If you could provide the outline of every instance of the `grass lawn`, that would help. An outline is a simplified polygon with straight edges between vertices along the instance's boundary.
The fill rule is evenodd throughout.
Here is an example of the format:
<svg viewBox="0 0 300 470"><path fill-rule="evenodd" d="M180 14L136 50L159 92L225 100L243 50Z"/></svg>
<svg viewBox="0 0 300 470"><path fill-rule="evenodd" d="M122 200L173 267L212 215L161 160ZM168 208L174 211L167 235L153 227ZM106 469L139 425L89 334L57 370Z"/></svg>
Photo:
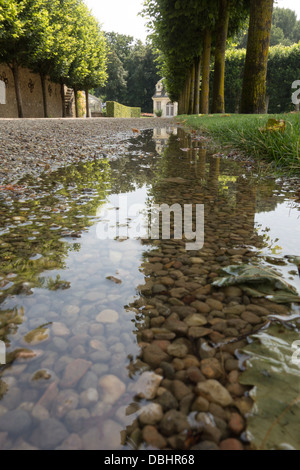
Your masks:
<svg viewBox="0 0 300 470"><path fill-rule="evenodd" d="M275 167L288 169L293 173L300 173L300 113L291 114L267 115L194 115L191 116L183 115L177 117L187 127L199 130L206 134L210 135L213 139L221 144L230 145L235 148L240 149L248 155L253 156L257 159L263 159L269 162L274 162ZM276 127L266 130L269 119L283 120L282 128L276 128Z"/></svg>

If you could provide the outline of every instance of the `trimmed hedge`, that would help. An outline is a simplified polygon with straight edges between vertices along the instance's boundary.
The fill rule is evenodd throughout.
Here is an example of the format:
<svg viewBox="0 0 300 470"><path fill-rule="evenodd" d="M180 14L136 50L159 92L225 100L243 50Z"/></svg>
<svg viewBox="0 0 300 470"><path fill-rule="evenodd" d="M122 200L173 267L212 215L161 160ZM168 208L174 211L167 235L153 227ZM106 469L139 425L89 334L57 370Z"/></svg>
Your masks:
<svg viewBox="0 0 300 470"><path fill-rule="evenodd" d="M271 47L268 62L267 89L267 95L270 97L268 113L274 114L294 110L295 107L292 102L292 83L296 80L300 80L300 43L289 46L277 46ZM225 95L226 112L231 113L238 112L239 108L242 87L246 50L243 49L231 50L226 51ZM213 80L213 73L211 78Z"/></svg>
<svg viewBox="0 0 300 470"><path fill-rule="evenodd" d="M129 107L125 106L113 101L108 101L106 104L106 109L107 117L122 118L140 118L141 116L141 108L131 107Z"/></svg>

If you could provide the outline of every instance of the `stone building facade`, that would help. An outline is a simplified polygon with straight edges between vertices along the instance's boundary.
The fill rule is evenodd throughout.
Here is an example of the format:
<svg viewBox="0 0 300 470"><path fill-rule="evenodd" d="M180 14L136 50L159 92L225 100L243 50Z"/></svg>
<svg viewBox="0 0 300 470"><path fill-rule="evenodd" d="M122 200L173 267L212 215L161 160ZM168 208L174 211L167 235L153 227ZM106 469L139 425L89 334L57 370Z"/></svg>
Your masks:
<svg viewBox="0 0 300 470"><path fill-rule="evenodd" d="M20 68L20 77L21 93L25 118L40 118L44 117L41 81L39 75L31 73L28 69ZM9 67L5 64L0 64L0 118L17 118L18 114L13 75ZM46 81L46 89L48 101L48 109L49 117L55 118L58 117L62 117L62 103L60 85L47 80ZM5 104L2 104L1 97L5 96ZM3 91L3 86L5 86L5 94ZM5 85L1 85L1 81Z"/></svg>
<svg viewBox="0 0 300 470"><path fill-rule="evenodd" d="M178 102L171 102L166 90L162 78L156 85L156 89L155 94L152 98L153 102L153 111L154 115L157 111L162 111L162 117L172 117L178 115Z"/></svg>

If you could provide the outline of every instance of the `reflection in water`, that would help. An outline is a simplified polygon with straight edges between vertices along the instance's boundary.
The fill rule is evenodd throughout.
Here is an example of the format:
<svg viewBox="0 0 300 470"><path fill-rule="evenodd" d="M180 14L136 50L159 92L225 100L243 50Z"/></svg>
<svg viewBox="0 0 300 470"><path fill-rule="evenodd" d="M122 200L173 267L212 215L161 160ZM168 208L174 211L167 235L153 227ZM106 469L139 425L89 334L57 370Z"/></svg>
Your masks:
<svg viewBox="0 0 300 470"><path fill-rule="evenodd" d="M243 394L248 390L238 384L239 364L235 351L244 341L222 349L214 349L213 345L250 334L265 321L265 315L274 307L270 302L249 298L238 289L212 290L211 285L223 266L260 260L261 256L271 256L270 240L255 225L260 212L277 210L283 203L290 188L274 181L259 180L245 172L242 165L213 157L203 138L191 137L178 130L167 129L160 134L148 131L127 142L127 152L110 160L94 161L62 169L40 181L25 179L20 184L23 189L13 194L1 194L0 338L7 346L7 366L2 367L0 385L0 448L82 449L153 448L190 448L200 442L209 441L215 445L229 437L239 437L245 425L237 432L228 427L232 414L238 410L240 423L251 405L251 400ZM108 224L110 209L117 214L120 195L148 210L152 204L205 204L205 246L201 251L185 252L185 240L146 240L98 239L97 234ZM205 383L205 378L217 380L231 393L235 406L207 396L197 384ZM133 227L134 217L119 221L119 226ZM285 261L283 272L292 270L292 263ZM286 307L276 307L285 313Z"/></svg>

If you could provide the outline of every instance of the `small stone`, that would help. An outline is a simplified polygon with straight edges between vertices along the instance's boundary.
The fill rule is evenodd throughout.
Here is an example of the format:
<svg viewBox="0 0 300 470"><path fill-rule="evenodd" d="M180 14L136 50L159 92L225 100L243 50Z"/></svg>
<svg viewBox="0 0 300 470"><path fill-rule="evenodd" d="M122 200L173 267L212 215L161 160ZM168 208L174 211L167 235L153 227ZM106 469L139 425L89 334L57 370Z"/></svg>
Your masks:
<svg viewBox="0 0 300 470"><path fill-rule="evenodd" d="M142 433L143 439L147 445L148 445L154 449L162 449L167 446L167 442L165 438L160 434L154 426L146 425L143 429Z"/></svg>
<svg viewBox="0 0 300 470"><path fill-rule="evenodd" d="M171 390L177 400L181 400L186 396L190 394L191 394L191 389L184 384L184 383L179 380L175 380L172 382L171 389Z"/></svg>
<svg viewBox="0 0 300 470"><path fill-rule="evenodd" d="M152 400L156 397L157 391L163 379L163 377L152 372L144 372L139 378L136 384L134 385L133 390L139 398L143 398L148 400Z"/></svg>
<svg viewBox="0 0 300 470"><path fill-rule="evenodd" d="M173 409L177 409L178 405L178 402L174 396L169 390L166 391L156 399L156 402L161 405L163 409L165 412L170 410Z"/></svg>
<svg viewBox="0 0 300 470"><path fill-rule="evenodd" d="M244 429L245 425L243 418L237 413L232 413L229 423L229 427L232 432L237 435L240 435Z"/></svg>
<svg viewBox="0 0 300 470"><path fill-rule="evenodd" d="M23 410L16 410L8 412L0 417L0 432L7 432L11 435L21 435L25 433L30 428L32 421L29 413Z"/></svg>
<svg viewBox="0 0 300 470"><path fill-rule="evenodd" d="M220 378L223 374L223 372L222 367L219 361L215 358L206 358L208 359L203 359L201 362L201 371L203 375L209 379L215 379Z"/></svg>
<svg viewBox="0 0 300 470"><path fill-rule="evenodd" d="M193 402L192 407L192 411L203 412L207 412L209 409L209 401L202 397L197 397L195 401Z"/></svg>
<svg viewBox="0 0 300 470"><path fill-rule="evenodd" d="M175 288L170 290L170 295L175 298L180 299L181 299L186 295L189 293L185 288L181 287L177 288Z"/></svg>
<svg viewBox="0 0 300 470"><path fill-rule="evenodd" d="M206 303L198 300L192 303L191 302L191 306L195 308L201 313L209 313L211 310L210 306ZM192 326L202 326L200 325L189 325Z"/></svg>
<svg viewBox="0 0 300 470"><path fill-rule="evenodd" d="M64 425L59 421L55 419L51 418L46 420L41 421L39 426L34 432L32 436L31 441L34 445L37 445L40 449L51 450L55 449L59 445L67 438L69 434L66 429Z"/></svg>
<svg viewBox="0 0 300 470"><path fill-rule="evenodd" d="M246 308L246 306L244 305L235 305L233 306L229 306L224 308L224 310L223 310L226 315L240 315L245 312Z"/></svg>
<svg viewBox="0 0 300 470"><path fill-rule="evenodd" d="M164 414L159 427L163 435L167 436L171 436L175 434L178 434L184 431L190 431L190 425L188 422L187 416L180 412L175 410L171 410Z"/></svg>
<svg viewBox="0 0 300 470"><path fill-rule="evenodd" d="M109 404L113 404L119 400L121 396L125 393L126 387L124 383L117 377L113 375L104 375L99 381L99 385L102 391L102 402Z"/></svg>
<svg viewBox="0 0 300 470"><path fill-rule="evenodd" d="M57 336L61 337L65 337L70 335L70 330L62 323L58 322L54 322L53 324L52 322L52 330L54 335Z"/></svg>
<svg viewBox="0 0 300 470"><path fill-rule="evenodd" d="M229 286L224 289L224 292L227 297L241 297L243 295L243 291L239 288L234 286Z"/></svg>
<svg viewBox="0 0 300 470"><path fill-rule="evenodd" d="M207 440L197 444L190 449L193 451L201 450L206 451L218 451L220 450L216 443L211 441L207 441Z"/></svg>
<svg viewBox="0 0 300 470"><path fill-rule="evenodd" d="M212 330L207 328L199 327L190 327L188 331L188 336L193 339L198 339L209 335L214 331Z"/></svg>
<svg viewBox="0 0 300 470"><path fill-rule="evenodd" d="M139 419L140 423L144 425L153 425L159 423L163 417L163 411L162 406L156 403L152 403L140 409Z"/></svg>
<svg viewBox="0 0 300 470"><path fill-rule="evenodd" d="M88 410L86 409L75 409L77 410L72 410L68 412L65 418L65 422L69 430L76 433L81 431L86 420L90 418L90 414Z"/></svg>
<svg viewBox="0 0 300 470"><path fill-rule="evenodd" d="M79 398L77 394L77 393L72 390L62 390L58 395L54 404L52 408L52 412L55 417L60 418L64 417L70 410L78 408L77 407L79 402Z"/></svg>
<svg viewBox="0 0 300 470"><path fill-rule="evenodd" d="M47 409L41 405L35 405L33 409L32 410L32 417L39 421L46 420L44 419L49 419L50 417L49 413Z"/></svg>
<svg viewBox="0 0 300 470"><path fill-rule="evenodd" d="M82 359L76 359L67 365L64 374L63 378L60 385L64 388L70 388L74 386L85 374L92 365L92 363Z"/></svg>
<svg viewBox="0 0 300 470"><path fill-rule="evenodd" d="M107 310L103 310L96 318L96 321L100 323L108 324L112 324L117 322L119 318L119 313L114 310L106 309Z"/></svg>
<svg viewBox="0 0 300 470"><path fill-rule="evenodd" d="M186 372L187 377L191 382L195 383L204 382L206 379L198 367L190 367Z"/></svg>
<svg viewBox="0 0 300 470"><path fill-rule="evenodd" d="M228 406L233 403L232 397L229 393L218 381L214 380L207 380L206 382L202 382L197 384L196 391L197 394L204 397L209 401L218 404L223 407Z"/></svg>
<svg viewBox="0 0 300 470"><path fill-rule="evenodd" d="M206 318L203 315L199 314L194 314L187 316L184 320L184 322L190 327L200 327L205 325L208 323Z"/></svg>
<svg viewBox="0 0 300 470"><path fill-rule="evenodd" d="M99 398L98 391L94 388L89 388L81 393L80 396L80 405L84 408L89 408L89 407L97 402Z"/></svg>
<svg viewBox="0 0 300 470"><path fill-rule="evenodd" d="M102 436L101 445L102 449L107 450L120 450L121 446L121 433L123 429L122 425L112 420L108 420L103 423L102 430L103 438Z"/></svg>
<svg viewBox="0 0 300 470"><path fill-rule="evenodd" d="M208 298L206 302L212 310L222 311L223 310L223 306L222 302L219 301L215 299L211 298Z"/></svg>
<svg viewBox="0 0 300 470"><path fill-rule="evenodd" d="M230 438L221 442L219 446L220 450L225 451L234 451L238 450L240 451L244 450L242 443L236 439Z"/></svg>
<svg viewBox="0 0 300 470"><path fill-rule="evenodd" d="M173 342L174 343L170 344L167 350L168 354L171 356L179 358L184 358L188 353L188 348L185 344Z"/></svg>
<svg viewBox="0 0 300 470"><path fill-rule="evenodd" d="M169 355L162 351L162 349L156 344L151 344L144 349L143 354L143 361L150 365L151 367L155 368L160 367L161 362L167 362L171 361Z"/></svg>
<svg viewBox="0 0 300 470"><path fill-rule="evenodd" d="M67 450L82 450L83 448L83 444L81 438L77 435L79 434L72 434L66 439L65 439L61 446L57 447L56 450L62 451L62 450L66 451Z"/></svg>
<svg viewBox="0 0 300 470"><path fill-rule="evenodd" d="M247 312L246 310L241 316L242 319L248 323L249 323L252 325L256 325L262 322L261 318L259 318L256 314L252 312Z"/></svg>

